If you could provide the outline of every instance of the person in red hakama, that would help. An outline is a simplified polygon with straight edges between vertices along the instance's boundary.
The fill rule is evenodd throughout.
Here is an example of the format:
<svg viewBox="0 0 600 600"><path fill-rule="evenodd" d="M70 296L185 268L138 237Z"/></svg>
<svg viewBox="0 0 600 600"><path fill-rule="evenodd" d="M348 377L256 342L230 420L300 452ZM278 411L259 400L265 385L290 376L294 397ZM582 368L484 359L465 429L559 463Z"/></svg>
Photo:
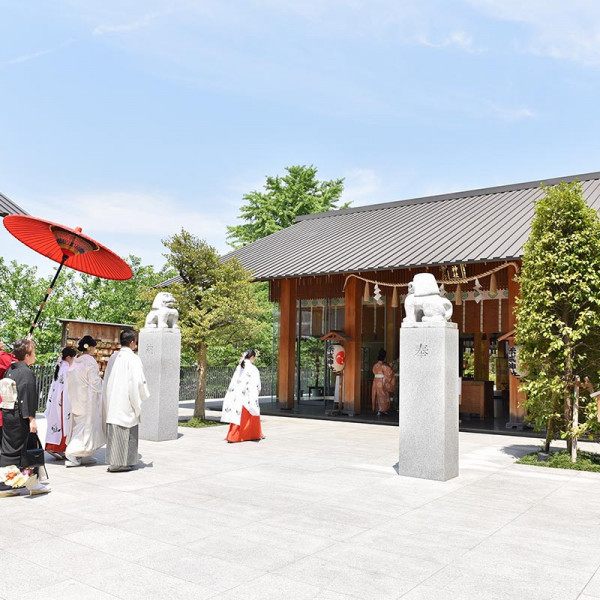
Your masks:
<svg viewBox="0 0 600 600"><path fill-rule="evenodd" d="M70 430L71 414L71 405L68 399L65 382L66 372L72 364L77 353L74 347L64 347L54 373L54 377L48 397L45 414L47 425L45 450L58 460L63 460L66 447L66 436Z"/></svg>
<svg viewBox="0 0 600 600"><path fill-rule="evenodd" d="M236 368L223 403L221 422L231 423L226 438L229 443L256 440L263 439L260 417L259 395L261 388L260 373L254 365L256 354L255 350L250 350L243 354L240 362Z"/></svg>
<svg viewBox="0 0 600 600"><path fill-rule="evenodd" d="M382 414L387 415L391 405L391 394L396 390L396 384L395 375L390 364L385 362L386 350L380 349L378 356L378 361L373 367L374 379L372 389L372 409L378 416Z"/></svg>

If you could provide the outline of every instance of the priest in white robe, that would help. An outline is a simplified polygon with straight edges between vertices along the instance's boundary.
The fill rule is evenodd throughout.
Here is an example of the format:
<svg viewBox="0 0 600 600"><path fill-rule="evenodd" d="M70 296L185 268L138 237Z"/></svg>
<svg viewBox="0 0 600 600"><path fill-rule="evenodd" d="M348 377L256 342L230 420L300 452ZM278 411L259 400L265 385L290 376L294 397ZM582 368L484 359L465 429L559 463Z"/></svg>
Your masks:
<svg viewBox="0 0 600 600"><path fill-rule="evenodd" d="M106 436L104 420L104 412L102 400L102 380L99 374L99 367L94 357L97 343L91 336L86 335L78 342L78 348L81 354L75 358L72 365L66 372L66 386L69 400L71 404L71 418L70 429L67 433L65 454L67 467L75 467L96 462L92 455L106 443Z"/></svg>
<svg viewBox="0 0 600 600"><path fill-rule="evenodd" d="M148 399L150 395L146 381L141 360L134 352L136 345L136 335L132 330L124 330L120 337L121 348L118 353L113 355L107 366L104 383L107 408L107 429L108 437L106 455L106 461L109 465L108 471L112 472L131 471L138 461L138 448L140 416L143 402Z"/></svg>

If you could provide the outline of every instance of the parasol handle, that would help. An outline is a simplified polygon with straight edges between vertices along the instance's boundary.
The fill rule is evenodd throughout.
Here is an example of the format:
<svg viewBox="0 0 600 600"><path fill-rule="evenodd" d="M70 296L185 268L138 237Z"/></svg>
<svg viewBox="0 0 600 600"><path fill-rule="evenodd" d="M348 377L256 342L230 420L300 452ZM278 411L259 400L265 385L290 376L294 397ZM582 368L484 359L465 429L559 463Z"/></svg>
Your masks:
<svg viewBox="0 0 600 600"><path fill-rule="evenodd" d="M62 260L49 287L32 324L29 331L28 337L32 337L32 335L36 327L41 314L57 280L60 273L65 263L69 257L64 254Z"/></svg>

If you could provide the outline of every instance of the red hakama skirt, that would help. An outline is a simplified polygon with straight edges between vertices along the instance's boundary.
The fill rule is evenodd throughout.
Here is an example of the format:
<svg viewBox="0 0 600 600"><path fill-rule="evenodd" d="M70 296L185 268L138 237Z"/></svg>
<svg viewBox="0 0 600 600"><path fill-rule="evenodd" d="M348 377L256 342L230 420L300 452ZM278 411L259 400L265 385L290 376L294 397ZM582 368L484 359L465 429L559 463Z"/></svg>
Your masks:
<svg viewBox="0 0 600 600"><path fill-rule="evenodd" d="M237 442L257 440L263 439L260 418L260 416L252 416L247 409L243 406L240 425L230 424L226 440L233 443Z"/></svg>

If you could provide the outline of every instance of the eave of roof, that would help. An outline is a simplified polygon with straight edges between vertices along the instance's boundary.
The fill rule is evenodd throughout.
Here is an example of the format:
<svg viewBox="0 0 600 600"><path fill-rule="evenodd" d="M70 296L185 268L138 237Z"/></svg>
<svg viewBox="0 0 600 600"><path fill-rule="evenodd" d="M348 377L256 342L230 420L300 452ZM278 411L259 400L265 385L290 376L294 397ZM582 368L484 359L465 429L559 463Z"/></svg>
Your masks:
<svg viewBox="0 0 600 600"><path fill-rule="evenodd" d="M27 215L28 213L26 212L6 196L0 192L0 218L11 214L22 215Z"/></svg>

